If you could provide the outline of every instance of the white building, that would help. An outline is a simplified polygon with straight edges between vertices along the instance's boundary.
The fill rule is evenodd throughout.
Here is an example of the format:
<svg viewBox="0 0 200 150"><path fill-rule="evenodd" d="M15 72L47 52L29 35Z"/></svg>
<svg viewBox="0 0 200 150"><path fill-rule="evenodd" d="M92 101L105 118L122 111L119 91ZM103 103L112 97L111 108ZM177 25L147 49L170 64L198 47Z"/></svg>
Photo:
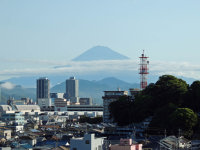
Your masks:
<svg viewBox="0 0 200 150"><path fill-rule="evenodd" d="M3 137L8 140L9 139L11 139L11 132L13 132L9 129L4 127L0 127L0 137Z"/></svg>
<svg viewBox="0 0 200 150"><path fill-rule="evenodd" d="M70 102L66 100L68 99L61 98L56 98L54 102L55 111L67 111L67 105L70 105Z"/></svg>
<svg viewBox="0 0 200 150"><path fill-rule="evenodd" d="M38 98L38 104L40 107L40 108L52 106L51 98Z"/></svg>
<svg viewBox="0 0 200 150"><path fill-rule="evenodd" d="M122 91L118 90L120 91L104 91L104 96L102 97L103 99L103 122L106 123L112 123L113 121L114 120L110 119L109 104L112 102L116 101L122 96L126 96L128 95L128 91Z"/></svg>
<svg viewBox="0 0 200 150"><path fill-rule="evenodd" d="M92 105L92 98L80 98L79 101L80 105Z"/></svg>
<svg viewBox="0 0 200 150"><path fill-rule="evenodd" d="M23 114L28 113L36 113L34 112L40 113L40 107L37 105L17 105L15 106L17 110L18 111L19 111L23 113Z"/></svg>
<svg viewBox="0 0 200 150"><path fill-rule="evenodd" d="M187 149L191 149L191 141L187 139L182 136L178 137L178 138L174 136L170 136L166 137L160 140L159 145L160 143L160 147L162 150L175 149L185 149L183 150Z"/></svg>
<svg viewBox="0 0 200 150"><path fill-rule="evenodd" d="M14 106L6 105L0 105L0 116L3 114L11 113L20 112L24 114L27 113L40 113L40 107L37 105L12 105Z"/></svg>
<svg viewBox="0 0 200 150"><path fill-rule="evenodd" d="M50 93L50 98L64 98L64 94L66 93Z"/></svg>
<svg viewBox="0 0 200 150"><path fill-rule="evenodd" d="M103 150L103 148L104 138L100 137L102 138L96 138L94 134L85 134L83 138L72 138L70 141L70 150Z"/></svg>

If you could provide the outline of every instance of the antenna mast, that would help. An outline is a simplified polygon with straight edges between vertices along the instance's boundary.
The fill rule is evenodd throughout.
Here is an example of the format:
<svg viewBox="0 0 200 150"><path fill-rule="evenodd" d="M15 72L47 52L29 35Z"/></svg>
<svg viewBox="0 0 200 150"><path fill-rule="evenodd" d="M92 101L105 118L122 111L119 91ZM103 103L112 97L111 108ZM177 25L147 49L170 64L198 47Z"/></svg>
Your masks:
<svg viewBox="0 0 200 150"><path fill-rule="evenodd" d="M150 57L146 57L144 54L144 49L143 52L141 56L140 58L139 56L140 60L140 73L139 71L140 77L140 89L142 90L146 88L147 84L147 75L149 74L148 69L149 71L148 64L149 66L149 61L147 59Z"/></svg>

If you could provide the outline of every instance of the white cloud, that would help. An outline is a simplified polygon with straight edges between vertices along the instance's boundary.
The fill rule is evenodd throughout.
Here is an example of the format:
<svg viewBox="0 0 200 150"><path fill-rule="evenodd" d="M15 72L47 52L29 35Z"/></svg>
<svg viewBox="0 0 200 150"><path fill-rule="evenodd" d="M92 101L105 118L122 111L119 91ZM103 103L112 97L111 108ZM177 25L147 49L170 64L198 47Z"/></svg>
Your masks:
<svg viewBox="0 0 200 150"><path fill-rule="evenodd" d="M0 87L11 90L12 89L16 86L15 85L9 82L6 82L2 84L1 83Z"/></svg>
<svg viewBox="0 0 200 150"><path fill-rule="evenodd" d="M40 67L34 67L30 68L28 67L24 68L8 69L1 70L0 75L0 77L4 77L6 76L13 77L17 76L44 75L50 75L55 74L55 75L71 73L88 74L99 71L104 71L109 72L116 71L114 72L127 71L133 71L137 72L139 69L139 61L129 60L107 60L103 61L92 61L76 62L72 61L64 62L57 62L52 61L48 63L44 66L40 65ZM149 69L150 67L150 72L152 75L156 75L171 74L177 76L182 76L191 78L200 79L200 64L193 64L186 62L173 62L155 61L151 61L150 64Z"/></svg>

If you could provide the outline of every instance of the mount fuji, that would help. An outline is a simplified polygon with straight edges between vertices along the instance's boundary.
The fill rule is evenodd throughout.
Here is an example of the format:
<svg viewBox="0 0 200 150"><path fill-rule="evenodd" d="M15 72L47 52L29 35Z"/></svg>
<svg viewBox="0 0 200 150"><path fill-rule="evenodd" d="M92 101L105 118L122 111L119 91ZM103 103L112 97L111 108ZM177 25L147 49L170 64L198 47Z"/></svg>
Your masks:
<svg viewBox="0 0 200 150"><path fill-rule="evenodd" d="M89 61L106 60L125 60L129 59L128 57L121 54L117 52L116 52L109 48L104 46L96 46L92 48L91 48L83 53L77 57L72 60L75 61Z"/></svg>

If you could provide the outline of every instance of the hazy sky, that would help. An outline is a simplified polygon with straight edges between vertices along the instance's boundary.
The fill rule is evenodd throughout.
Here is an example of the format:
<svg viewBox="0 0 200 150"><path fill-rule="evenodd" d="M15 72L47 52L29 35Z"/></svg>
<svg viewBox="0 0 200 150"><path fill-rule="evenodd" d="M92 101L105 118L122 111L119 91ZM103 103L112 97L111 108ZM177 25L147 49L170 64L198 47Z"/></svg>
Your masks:
<svg viewBox="0 0 200 150"><path fill-rule="evenodd" d="M64 64L93 46L99 45L106 46L129 57L135 61L140 54L143 48L150 57L150 62L163 62L166 66L168 62L184 64L189 68L191 64L197 71L185 76L200 78L199 74L200 66L200 0L0 0L0 79L8 78L12 72L18 72L18 75L28 72L32 72L33 67L36 71L39 65L40 69L44 67L51 67L58 64Z"/></svg>

